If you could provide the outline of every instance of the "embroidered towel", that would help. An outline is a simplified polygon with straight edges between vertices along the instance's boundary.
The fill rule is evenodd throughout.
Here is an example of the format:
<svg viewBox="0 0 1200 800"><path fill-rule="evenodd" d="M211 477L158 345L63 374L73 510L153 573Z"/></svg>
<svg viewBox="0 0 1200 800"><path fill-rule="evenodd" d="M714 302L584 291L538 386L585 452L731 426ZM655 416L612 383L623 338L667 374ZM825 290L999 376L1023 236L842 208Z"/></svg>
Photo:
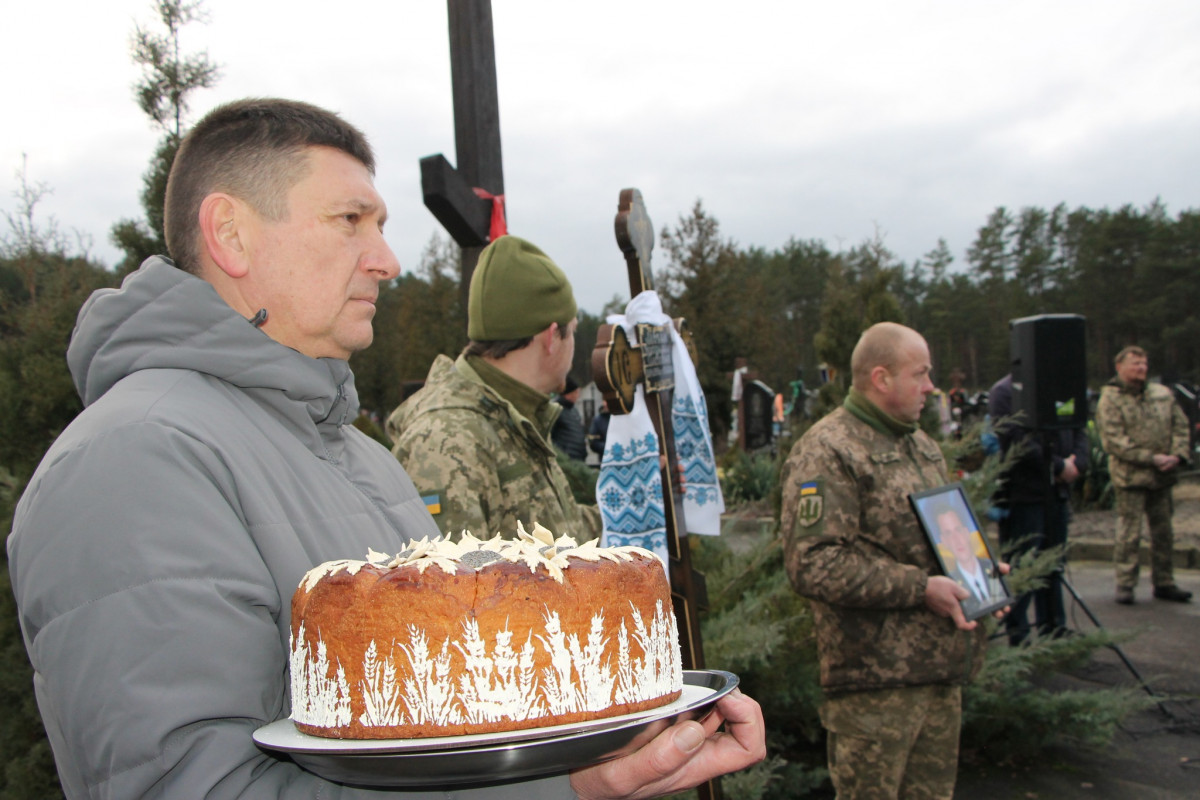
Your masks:
<svg viewBox="0 0 1200 800"><path fill-rule="evenodd" d="M597 499L603 522L602 545L607 546L636 545L657 553L666 564L667 555L664 502L658 455L658 439L650 419L643 387L638 384L632 413L611 416L597 487ZM676 455L685 477L684 515L688 533L718 536L724 504L716 471L705 400L686 346L671 326L675 385L672 415ZM626 308L626 314L609 316L607 323L622 326L632 342L636 340L635 324L670 325L656 292L646 291L634 298Z"/></svg>

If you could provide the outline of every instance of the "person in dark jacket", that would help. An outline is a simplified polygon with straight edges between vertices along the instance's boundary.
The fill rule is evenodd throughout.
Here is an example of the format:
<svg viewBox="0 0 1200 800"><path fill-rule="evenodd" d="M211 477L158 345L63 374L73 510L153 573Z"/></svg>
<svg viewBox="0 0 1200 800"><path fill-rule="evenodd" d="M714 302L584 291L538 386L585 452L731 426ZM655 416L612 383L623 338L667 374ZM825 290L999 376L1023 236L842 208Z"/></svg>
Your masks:
<svg viewBox="0 0 1200 800"><path fill-rule="evenodd" d="M999 521L999 540L1006 559L1013 560L1028 552L1065 546L1070 516L1070 487L1087 469L1090 449L1086 431L1081 427L1044 431L1031 430L1013 416L1013 389L1011 372L998 380L989 390L988 409L1003 454L1016 450L1015 459L1001 477L1000 487L994 500L1002 515ZM1036 629L1040 635L1058 635L1067 628L1062 593L1062 561L1058 569L1049 575L1045 586L1023 595L1014 603L1005 623L1010 645L1025 642L1031 630L1028 614L1029 605L1033 605Z"/></svg>
<svg viewBox="0 0 1200 800"><path fill-rule="evenodd" d="M607 405L607 401L602 399L600 409L591 421L587 437L588 448L598 456L603 456L611 414Z"/></svg>
<svg viewBox="0 0 1200 800"><path fill-rule="evenodd" d="M585 461L587 454L586 442L582 419L576 406L580 396L580 388L572 377L568 375L563 389L555 401L563 408L551 430L551 441L570 458L579 461Z"/></svg>
<svg viewBox="0 0 1200 800"><path fill-rule="evenodd" d="M437 528L407 474L389 452L353 426L359 403L347 358L370 344L379 282L396 278L400 266L381 234L387 207L373 185L374 158L363 134L330 112L300 102L254 99L219 106L193 127L180 146L168 183L165 206L167 243L176 261L152 256L117 289L97 290L82 307L66 357L85 408L49 449L18 504L7 546L18 617L34 673L34 690L66 797L135 799L152 797L377 798L382 792L329 781L253 741L255 729L289 717L290 599L305 572L323 561L365 555L367 547L397 553L413 539L437 535ZM398 795L413 798L594 798L671 793L762 759L765 733L757 703L736 693L720 700L713 720L676 723L633 754L570 774L459 791L436 786Z"/></svg>

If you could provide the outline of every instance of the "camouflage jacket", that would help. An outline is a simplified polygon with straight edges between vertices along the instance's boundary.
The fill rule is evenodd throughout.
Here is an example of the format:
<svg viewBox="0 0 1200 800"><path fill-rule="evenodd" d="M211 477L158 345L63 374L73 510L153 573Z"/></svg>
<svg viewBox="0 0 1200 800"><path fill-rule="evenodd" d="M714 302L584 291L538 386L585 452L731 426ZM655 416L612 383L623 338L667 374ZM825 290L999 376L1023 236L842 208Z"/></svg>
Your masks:
<svg viewBox="0 0 1200 800"><path fill-rule="evenodd" d="M388 420L388 432L394 442L393 453L401 461L442 531L456 536L465 529L480 537L497 534L513 537L518 519L528 528L536 521L557 534L569 534L581 542L599 537L600 517L597 508L577 504L551 445L540 430L548 430L554 416L534 422L521 415L512 404L484 382L463 356L456 361L440 355L431 368L425 386L397 409Z"/></svg>
<svg viewBox="0 0 1200 800"><path fill-rule="evenodd" d="M1178 406L1170 389L1160 384L1147 382L1140 392L1115 377L1102 389L1095 417L1102 446L1109 457L1109 470L1114 486L1121 488L1159 489L1168 487L1176 483L1178 469L1163 473L1153 466L1152 457L1156 454L1176 455L1186 464L1189 460L1189 437L1186 417Z"/></svg>
<svg viewBox="0 0 1200 800"><path fill-rule="evenodd" d="M842 406L818 422L795 445L785 465L783 477L782 520L787 571L796 591L809 599L814 613L822 687L833 692L939 684L958 685L970 680L981 665L986 640L982 625L972 632L959 631L949 618L938 616L923 604L928 576L941 574L936 557L908 502L908 494L948 483L944 460L937 443L921 431L901 436L875 429Z"/></svg>

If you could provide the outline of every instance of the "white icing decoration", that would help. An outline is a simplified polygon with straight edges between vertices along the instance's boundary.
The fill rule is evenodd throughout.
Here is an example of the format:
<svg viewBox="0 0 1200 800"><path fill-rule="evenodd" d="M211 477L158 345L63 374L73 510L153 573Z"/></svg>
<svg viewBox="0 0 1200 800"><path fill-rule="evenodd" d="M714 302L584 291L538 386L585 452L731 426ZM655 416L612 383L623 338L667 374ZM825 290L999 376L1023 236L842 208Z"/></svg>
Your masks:
<svg viewBox="0 0 1200 800"><path fill-rule="evenodd" d="M335 574L343 569L354 575L368 562L346 559L326 562L312 569L302 578L301 585L305 586L306 592L311 592L320 579L328 574Z"/></svg>
<svg viewBox="0 0 1200 800"><path fill-rule="evenodd" d="M349 687L343 667L337 666L334 679L328 678L330 667L325 644L319 635L316 656L310 651L306 641L304 624L302 622L297 636L293 638L290 665L292 693L292 718L299 722L322 727L341 727L349 724L351 716Z"/></svg>
<svg viewBox="0 0 1200 800"><path fill-rule="evenodd" d="M458 542L440 536L432 541L427 537L409 541L407 547L394 557L369 548L365 561L341 560L326 562L309 571L300 583L310 592L322 576L346 569L352 575L367 564L388 569L414 564L422 574L433 563L448 574L455 574L458 566L469 566L460 561L465 553L477 550L494 552L510 563L525 563L533 573L541 566L560 584L563 580L562 570L569 568L571 558L578 558L592 562L602 558L615 562L632 560L635 556L660 558L654 553L636 546L600 547L594 539L579 546L571 536L563 535L555 539L549 530L535 522L532 532L526 531L522 523L517 521L517 539L503 539L499 535L483 541L464 530Z"/></svg>
<svg viewBox="0 0 1200 800"><path fill-rule="evenodd" d="M546 610L543 632L532 634L517 650L510 630L497 631L490 651L473 618L464 619L460 639L443 641L435 653L424 630L416 625L407 626L408 642L390 642L388 655L380 657L380 645L371 641L364 654L364 680L359 687L366 709L357 721L368 727L420 724L448 725L503 720L519 721L578 711L600 711L615 705L651 700L682 688L682 669L675 616L658 600L652 619L646 621L634 606L618 625L615 648L603 634L603 612L593 615L584 643L579 640L583 631L564 633L558 613ZM292 643L291 664L294 720L327 728L345 727L350 721L349 687L340 664L331 679L325 645L318 632L316 654L307 646L303 622ZM537 676L533 667L535 640L551 655L551 667ZM400 684L393 655L397 647L408 661L410 676ZM453 659L464 664L457 686L449 678Z"/></svg>

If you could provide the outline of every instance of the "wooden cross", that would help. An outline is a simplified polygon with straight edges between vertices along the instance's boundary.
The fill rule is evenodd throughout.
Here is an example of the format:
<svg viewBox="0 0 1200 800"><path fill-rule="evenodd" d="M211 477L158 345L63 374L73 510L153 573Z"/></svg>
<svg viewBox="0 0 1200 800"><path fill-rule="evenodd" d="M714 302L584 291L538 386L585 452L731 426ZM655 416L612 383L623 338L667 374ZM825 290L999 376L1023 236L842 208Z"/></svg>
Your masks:
<svg viewBox="0 0 1200 800"><path fill-rule="evenodd" d="M636 387L639 382L643 384L648 409L667 465L662 474L669 562L668 568L685 669L702 669L704 664L698 612L708 604L704 576L692 568L683 507L683 495L679 481L671 414L675 384L670 332L666 326L636 324L636 343L630 343L622 326L601 325L592 358L593 378L603 393L612 414L626 414L633 409ZM638 189L621 190L615 225L618 244L625 257L633 297L653 287L650 269L650 257L654 242L654 232ZM683 328L683 320L675 320L676 328ZM689 342L689 351L695 361L695 353Z"/></svg>
<svg viewBox="0 0 1200 800"><path fill-rule="evenodd" d="M457 154L457 171L441 153L420 159L421 180L424 203L462 249L462 274L460 290L465 309L471 277L481 251L490 241L490 229L495 205L491 197L503 197L504 191L492 17L490 0L447 0L450 44L452 88ZM477 190L483 190L489 197L481 197Z"/></svg>
<svg viewBox="0 0 1200 800"><path fill-rule="evenodd" d="M593 378L603 393L612 414L628 414L633 408L637 382L642 382L650 418L658 436L660 459L665 457L666 466L661 470L668 551L668 571L671 587L673 608L679 629L683 668L693 670L705 667L698 612L708 606L705 576L693 568L689 548L671 415L675 383L671 335L666 325L636 324L636 343L630 343L622 326L601 325L592 357ZM639 189L621 190L615 224L616 238L627 264L631 298L653 287L650 259L654 243L654 232ZM700 800L719 800L722 796L719 780L714 779L697 787ZM696 352L682 319L673 321L686 343L692 360L696 362Z"/></svg>

